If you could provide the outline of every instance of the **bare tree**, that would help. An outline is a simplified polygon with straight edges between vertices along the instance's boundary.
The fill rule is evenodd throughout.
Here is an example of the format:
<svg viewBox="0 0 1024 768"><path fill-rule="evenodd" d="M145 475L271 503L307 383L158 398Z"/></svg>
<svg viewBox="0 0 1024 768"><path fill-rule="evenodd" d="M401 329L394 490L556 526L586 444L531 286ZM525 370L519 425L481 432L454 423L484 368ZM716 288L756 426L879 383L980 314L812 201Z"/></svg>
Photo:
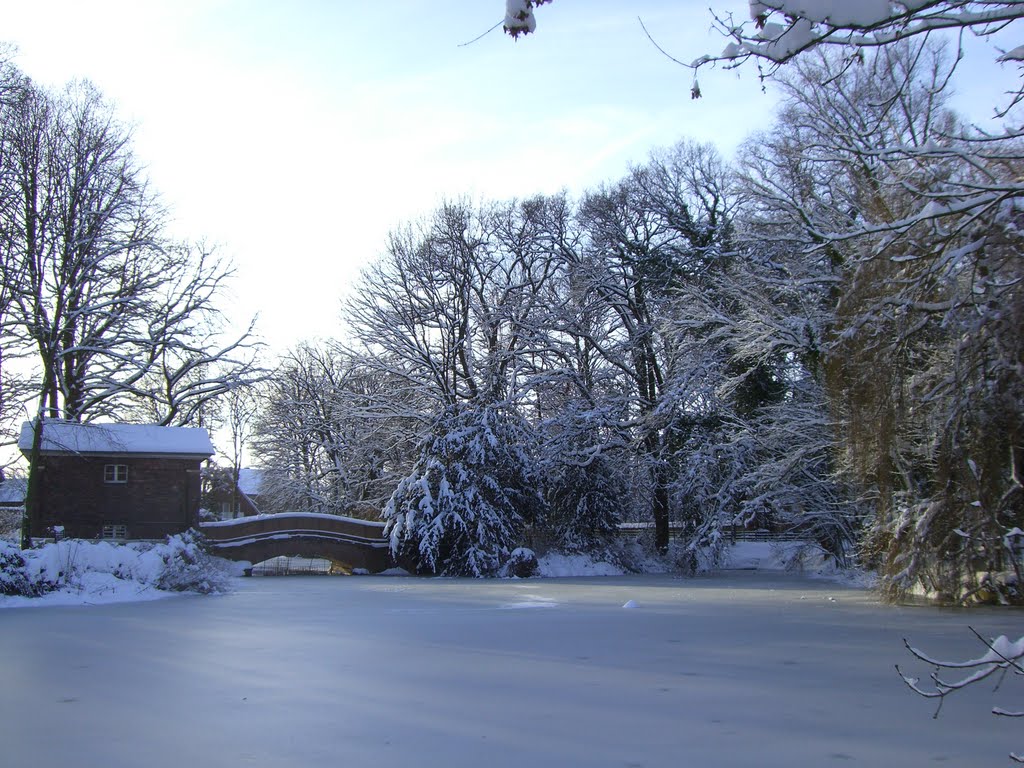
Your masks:
<svg viewBox="0 0 1024 768"><path fill-rule="evenodd" d="M627 381L629 426L649 478L656 547L664 553L668 549L670 506L671 450L668 431L677 401L673 394L674 364L671 323L674 288L689 280L697 280L708 264L720 256L729 236L732 204L724 165L712 147L683 142L667 152L655 154L647 165L637 168L619 184L590 194L582 201L581 216L587 239L583 248L588 256L572 265L585 285L616 319L613 332L602 339L591 339L597 353Z"/></svg>
<svg viewBox="0 0 1024 768"><path fill-rule="evenodd" d="M218 332L219 314L214 303L231 269L207 251L171 243L164 233L166 214L149 187L132 149L131 134L99 91L89 83L76 83L55 94L24 81L16 97L2 101L3 163L0 222L3 238L4 297L3 320L5 350L33 360L36 435L31 466L36 466L44 418L90 420L103 417L121 420L143 414L162 424L197 423L204 404L259 375L250 331L224 341ZM30 471L27 506L32 507L38 473Z"/></svg>
<svg viewBox="0 0 1024 768"><path fill-rule="evenodd" d="M1024 313L1020 251L1022 140L1020 84L994 109L1000 127L987 133L963 123L945 107L950 85L965 54L963 36L989 38L1024 17L1020 3L961 0L914 2L811 3L750 1L749 21L719 14L715 22L729 43L721 54L701 57L686 67L758 67L758 73L781 88L784 100L778 129L752 138L743 153L744 222L759 243L785 244L792 252L779 263L798 281L784 291L754 291L748 282L737 281L756 306L759 297L788 295L806 303L807 339L795 339L768 306L758 322L730 310L711 291L690 290L691 303L711 310L708 327L720 358L712 378L699 376L696 361L681 362L681 379L665 373L685 344L652 347L637 358L651 387L637 389L638 401L663 420L670 402L668 381L690 382L693 402L705 404L787 382L799 371L808 406L829 408L818 421L837 426L833 459L875 507L863 552L882 569L885 592L897 599L916 583L951 599L961 599L979 588L977 573L997 573L1018 567L1004 545L1006 532L1024 524L1023 385L1019 326ZM626 338L641 351L652 328L671 341L670 305L662 302L646 321L622 317L609 340ZM733 409L732 472L756 455L757 425ZM624 242L653 242L637 217ZM1020 67L1024 46L999 53L999 62ZM762 416L780 419L788 410L782 402ZM526 3L523 20L532 31L534 4ZM776 283L781 275L771 265L762 276ZM628 232L630 216L619 216L621 232ZM750 351L772 350L790 360ZM616 207L605 193L604 212ZM666 271L655 283L674 280Z"/></svg>
<svg viewBox="0 0 1024 768"><path fill-rule="evenodd" d="M239 480L247 446L254 432L259 404L256 389L252 386L232 388L225 397L222 406L224 423L230 436L231 444L230 455L232 476L231 505L233 514L239 509Z"/></svg>
<svg viewBox="0 0 1024 768"><path fill-rule="evenodd" d="M418 418L410 424L409 409L396 382L374 368L328 344L320 346L305 344L292 351L260 389L258 415L252 442L254 452L267 480L262 490L271 499L270 510L304 509L363 517L377 515L400 477L412 464L411 446L418 432Z"/></svg>
<svg viewBox="0 0 1024 768"><path fill-rule="evenodd" d="M12 307L20 275L13 245L18 236L11 225L19 200L14 179L15 166L12 160L16 145L16 122L14 118L20 102L29 96L29 82L12 62L13 50L8 46L0 44L0 425L4 434L12 435L17 433L15 426L23 417L22 404L29 395L29 383L17 366L10 365L27 352L20 340Z"/></svg>
<svg viewBox="0 0 1024 768"><path fill-rule="evenodd" d="M164 213L149 189L131 149L131 133L118 122L111 108L93 86L82 82L55 96L35 88L15 109L11 156L12 180L19 203L9 219L12 270L17 278L11 285L13 318L26 341L32 341L42 373L42 398L47 416L76 420L115 415L131 400L164 401L160 423L188 423L189 409L209 396L226 393L230 380L252 374L254 349L248 334L216 347L213 336L218 315L213 302L231 270L206 250L170 244L163 235ZM198 385L187 374L215 360L223 373L218 383L207 380Z"/></svg>
<svg viewBox="0 0 1024 768"><path fill-rule="evenodd" d="M372 366L376 359L388 374L404 380L409 394L437 410L458 403L516 401L525 394L529 355L535 343L532 318L543 310L539 302L542 288L551 277L554 268L542 241L536 236L538 203L529 201L477 210L464 203L445 204L427 221L392 234L385 257L365 271L357 294L346 308L346 318L361 348L356 355Z"/></svg>

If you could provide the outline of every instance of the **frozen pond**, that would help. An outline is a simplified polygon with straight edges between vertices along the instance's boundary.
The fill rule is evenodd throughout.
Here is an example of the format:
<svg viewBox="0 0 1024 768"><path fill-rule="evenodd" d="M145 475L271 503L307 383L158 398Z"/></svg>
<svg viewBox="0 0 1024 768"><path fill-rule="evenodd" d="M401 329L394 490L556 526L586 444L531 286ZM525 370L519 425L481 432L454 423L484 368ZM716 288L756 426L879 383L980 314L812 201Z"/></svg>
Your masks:
<svg viewBox="0 0 1024 768"><path fill-rule="evenodd" d="M879 606L868 593L795 576L734 572L706 578L636 577L515 581L430 580L393 577L296 577L240 579L237 592L219 597L185 597L147 603L0 610L0 765L21 766L356 766L611 767L748 766L1006 766L1008 751L1024 749L1022 722L988 715L991 705L1020 706L1021 690L1014 679L998 694L976 687L951 698L936 721L933 705L906 690L892 666L911 662L900 641L905 636L935 656L964 659L982 652L966 625L986 635L1024 635L1021 613L1003 610L964 611Z"/></svg>

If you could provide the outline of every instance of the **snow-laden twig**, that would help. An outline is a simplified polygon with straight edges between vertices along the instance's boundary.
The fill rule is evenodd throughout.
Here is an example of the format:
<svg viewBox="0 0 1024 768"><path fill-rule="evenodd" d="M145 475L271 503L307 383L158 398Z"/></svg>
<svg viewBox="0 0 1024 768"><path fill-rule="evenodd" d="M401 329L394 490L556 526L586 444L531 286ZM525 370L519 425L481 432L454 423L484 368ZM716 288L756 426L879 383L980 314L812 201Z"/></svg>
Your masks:
<svg viewBox="0 0 1024 768"><path fill-rule="evenodd" d="M906 685L917 694L925 698L937 700L938 704L932 718L938 718L944 701L947 696L995 675L999 677L994 690L999 689L1008 674L1024 675L1024 636L1013 642L1004 635L990 640L985 638L973 628L969 627L970 631L986 646L986 652L977 658L961 661L953 661L937 659L911 645L906 638L903 644L914 657L934 668L929 677L933 687L922 687L919 678L904 674L896 664L896 670ZM1024 711L1010 710L995 706L991 711L997 716L1014 717L1024 717ZM967 673L954 679L940 677L940 671L945 669ZM1010 757L1016 762L1024 762L1020 755L1011 753Z"/></svg>

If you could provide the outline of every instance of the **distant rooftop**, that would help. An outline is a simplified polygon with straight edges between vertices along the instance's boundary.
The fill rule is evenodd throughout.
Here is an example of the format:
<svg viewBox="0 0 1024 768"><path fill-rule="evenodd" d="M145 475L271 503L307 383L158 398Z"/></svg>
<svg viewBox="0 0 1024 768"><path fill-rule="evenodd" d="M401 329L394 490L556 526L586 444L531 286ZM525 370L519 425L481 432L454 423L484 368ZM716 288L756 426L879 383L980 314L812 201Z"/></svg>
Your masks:
<svg viewBox="0 0 1024 768"><path fill-rule="evenodd" d="M22 504L25 498L27 483L26 478L6 478L0 482L0 506L8 506L14 504Z"/></svg>
<svg viewBox="0 0 1024 768"><path fill-rule="evenodd" d="M55 420L45 420L43 424L43 440L41 450L45 453L63 453L93 455L125 454L161 456L165 455L207 458L215 453L208 431L203 428L169 427L154 425L126 424L85 424ZM32 422L24 422L17 447L26 455L31 451L33 436Z"/></svg>
<svg viewBox="0 0 1024 768"><path fill-rule="evenodd" d="M239 490L248 496L254 496L259 494L264 476L264 471L259 469L249 468L241 468L239 471L238 484Z"/></svg>

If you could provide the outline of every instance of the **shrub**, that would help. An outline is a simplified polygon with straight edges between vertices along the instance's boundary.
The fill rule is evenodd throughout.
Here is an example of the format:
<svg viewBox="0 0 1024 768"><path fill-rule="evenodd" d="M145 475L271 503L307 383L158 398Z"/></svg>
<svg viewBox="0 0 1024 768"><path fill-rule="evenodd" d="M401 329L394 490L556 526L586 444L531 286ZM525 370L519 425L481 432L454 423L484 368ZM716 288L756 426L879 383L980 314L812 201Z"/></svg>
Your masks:
<svg viewBox="0 0 1024 768"><path fill-rule="evenodd" d="M528 578L533 576L537 573L539 566L538 560L535 553L530 548L520 547L512 551L506 564L503 569L503 573L507 576L519 578Z"/></svg>
<svg viewBox="0 0 1024 768"><path fill-rule="evenodd" d="M27 573L25 560L19 548L8 541L0 540L0 595L37 596L40 592Z"/></svg>
<svg viewBox="0 0 1024 768"><path fill-rule="evenodd" d="M227 562L208 553L201 536L192 529L184 533L168 538L166 543L153 548L163 560L163 567L153 584L159 589L169 591L189 591L204 594L228 592L232 570Z"/></svg>

